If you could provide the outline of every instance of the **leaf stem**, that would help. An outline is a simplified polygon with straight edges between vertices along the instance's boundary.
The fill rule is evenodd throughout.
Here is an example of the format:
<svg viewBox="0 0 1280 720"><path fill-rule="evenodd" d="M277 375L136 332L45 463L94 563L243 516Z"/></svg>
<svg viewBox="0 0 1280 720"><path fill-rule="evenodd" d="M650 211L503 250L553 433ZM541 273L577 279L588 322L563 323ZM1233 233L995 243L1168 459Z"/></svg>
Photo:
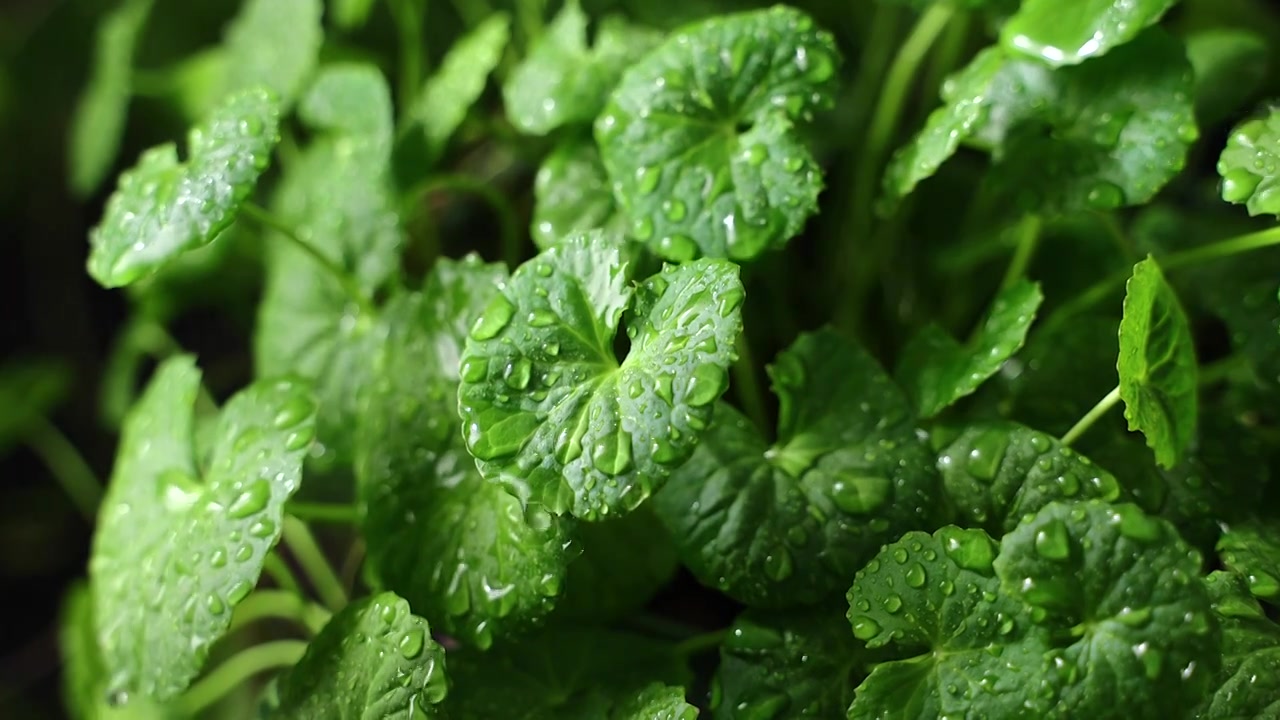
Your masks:
<svg viewBox="0 0 1280 720"><path fill-rule="evenodd" d="M191 687L182 697L179 703L185 713L193 716L212 705L253 676L271 669L289 667L297 663L305 651L307 644L299 640L280 640L253 646L231 657Z"/></svg>
<svg viewBox="0 0 1280 720"><path fill-rule="evenodd" d="M81 454L56 425L43 416L29 428L24 437L25 443L43 462L53 477L80 512L92 524L96 519L97 510L102 496L102 485Z"/></svg>
<svg viewBox="0 0 1280 720"><path fill-rule="evenodd" d="M1238 353L1225 357L1199 368L1197 374L1197 380L1200 387L1211 386L1228 379L1237 371L1247 366L1246 356Z"/></svg>
<svg viewBox="0 0 1280 720"><path fill-rule="evenodd" d="M273 231L290 242L325 270L342 288L352 302L359 306L362 312L373 314L377 311L371 300L359 286L355 279L344 269L300 236L295 229L258 205L246 202L241 205L240 212L261 225Z"/></svg>
<svg viewBox="0 0 1280 720"><path fill-rule="evenodd" d="M393 0L388 4L398 33L399 55L399 75L398 79L399 113L402 122L412 110L417 94L422 83L424 68L424 40L422 30L424 20L426 0Z"/></svg>
<svg viewBox="0 0 1280 720"><path fill-rule="evenodd" d="M286 515L283 524L283 533L284 539L298 563L306 574L323 603L331 610L337 611L347 604L348 599L341 582L328 562L306 523L291 515Z"/></svg>
<svg viewBox="0 0 1280 720"><path fill-rule="evenodd" d="M235 609L230 628L234 630L262 619L275 618L291 621L305 628L311 635L315 635L328 621L331 616L330 612L316 604L308 601L296 592L285 590L257 590L244 599Z"/></svg>
<svg viewBox="0 0 1280 720"><path fill-rule="evenodd" d="M846 232L842 267L847 267L853 280L847 302L846 323L856 322L868 291L868 286L881 266L876 259L881 249L877 247L864 247L864 253L854 252L853 243L868 243L873 238L874 209L879 177L890 145L899 126L900 116L913 83L930 49L955 13L955 9L948 3L936 3L922 14L901 46L888 71L861 151L852 184L849 208L851 213L850 229Z"/></svg>
<svg viewBox="0 0 1280 720"><path fill-rule="evenodd" d="M727 630L722 629L692 636L676 644L672 652L677 656L683 658L715 649L722 644L727 634Z"/></svg>
<svg viewBox="0 0 1280 720"><path fill-rule="evenodd" d="M264 572L272 578L281 589L289 591L295 594L301 594L301 587L289 566L276 551L271 551L264 560Z"/></svg>
<svg viewBox="0 0 1280 720"><path fill-rule="evenodd" d="M1120 401L1120 389L1117 385L1077 422L1067 433L1063 435L1060 441L1064 446L1069 446L1082 436L1093 424Z"/></svg>
<svg viewBox="0 0 1280 720"><path fill-rule="evenodd" d="M454 192L471 194L485 202L496 212L501 236L501 250L504 261L513 268L519 264L523 250L521 235L514 208L508 198L491 184L477 178L462 174L452 173L431 176L409 193L414 200L438 192Z"/></svg>
<svg viewBox="0 0 1280 720"><path fill-rule="evenodd" d="M1042 221L1039 215L1029 214L1020 221L1017 231L1019 239L1000 286L1001 290L1007 290L1024 277L1037 248L1042 227Z"/></svg>
<svg viewBox="0 0 1280 720"><path fill-rule="evenodd" d="M738 337L735 346L738 357L731 369L736 395L745 413L762 432L768 434L769 430L762 391L756 376L756 369L746 332L741 332Z"/></svg>
<svg viewBox="0 0 1280 720"><path fill-rule="evenodd" d="M355 505L347 504L306 502L290 500L285 507L287 513L307 522L354 525L358 522L358 509Z"/></svg>

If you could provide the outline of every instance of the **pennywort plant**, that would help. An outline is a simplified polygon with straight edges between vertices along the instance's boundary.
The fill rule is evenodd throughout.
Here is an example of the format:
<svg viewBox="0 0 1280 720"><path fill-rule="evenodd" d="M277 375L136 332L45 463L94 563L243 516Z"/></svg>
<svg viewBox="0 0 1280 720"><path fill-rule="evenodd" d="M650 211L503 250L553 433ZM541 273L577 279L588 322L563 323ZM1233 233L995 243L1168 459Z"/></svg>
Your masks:
<svg viewBox="0 0 1280 720"><path fill-rule="evenodd" d="M104 414L119 421L118 453L100 505L82 467L52 468L96 521L87 579L67 594L63 634L67 704L77 718L754 718L1270 717L1280 706L1280 517L1269 477L1280 455L1280 250L1280 115L1261 102L1267 38L1217 22L1208 2L1163 0L967 0L690 8L677 21L518 1L513 16L484 2L457 2L463 30L444 52L424 50L432 23L457 19L423 0L244 0L217 44L164 69L141 68L134 56L161 1L117 0L100 22L94 65L71 131L72 184L89 194L111 174L138 88L191 120L183 141L161 139L118 176L89 239L88 275L127 294L133 310L104 378ZM234 293L252 300L251 377L230 393L166 329L193 303L231 304ZM22 417L9 434L52 449L38 369L12 367L4 383ZM360 47L379 22L394 28L396 47ZM157 365L138 393L132 383L147 356ZM250 284L219 283L249 267Z"/></svg>

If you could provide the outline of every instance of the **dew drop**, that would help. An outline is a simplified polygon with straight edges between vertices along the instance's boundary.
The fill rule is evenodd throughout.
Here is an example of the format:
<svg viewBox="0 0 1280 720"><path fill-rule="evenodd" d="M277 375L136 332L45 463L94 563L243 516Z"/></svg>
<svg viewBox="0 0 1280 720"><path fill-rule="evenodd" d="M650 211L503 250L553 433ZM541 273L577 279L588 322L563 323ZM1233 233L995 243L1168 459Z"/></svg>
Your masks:
<svg viewBox="0 0 1280 720"><path fill-rule="evenodd" d="M907 585L913 588L922 588L927 579L924 567L919 563L912 563L908 568L904 576Z"/></svg>
<svg viewBox="0 0 1280 720"><path fill-rule="evenodd" d="M1037 530L1034 539L1034 546L1037 554L1047 559L1058 561L1067 559L1070 554L1070 539L1067 527L1060 519L1053 519L1046 523Z"/></svg>
<svg viewBox="0 0 1280 720"><path fill-rule="evenodd" d="M230 504L227 510L228 517L235 519L242 519L261 512L265 509L270 498L270 484L265 480L256 480L241 492Z"/></svg>
<svg viewBox="0 0 1280 720"><path fill-rule="evenodd" d="M865 641L869 640L877 636L882 630L881 626L872 618L864 616L860 616L852 623L853 632L854 636L859 639Z"/></svg>
<svg viewBox="0 0 1280 720"><path fill-rule="evenodd" d="M725 390L728 382L727 373L720 366L709 364L702 364L695 368L689 380L684 401L694 407L700 407L708 405L721 396Z"/></svg>
<svg viewBox="0 0 1280 720"><path fill-rule="evenodd" d="M484 341L496 337L510 322L515 312L515 307L503 294L496 294L492 299L482 315L476 322L471 331L471 338L477 341Z"/></svg>
<svg viewBox="0 0 1280 720"><path fill-rule="evenodd" d="M303 422L314 413L315 407L309 398L302 396L293 396L286 400L282 405L273 420L274 427L279 430L291 428Z"/></svg>
<svg viewBox="0 0 1280 720"><path fill-rule="evenodd" d="M882 604L886 611L890 613L896 613L900 611L903 605L902 598L896 594L889 594L882 599Z"/></svg>
<svg viewBox="0 0 1280 720"><path fill-rule="evenodd" d="M406 633L401 639L398 645L398 649L403 657L410 660L417 658L422 654L425 646L425 633L420 629L413 629Z"/></svg>
<svg viewBox="0 0 1280 720"><path fill-rule="evenodd" d="M766 556L764 563L765 574L772 580L780 583L790 577L793 571L793 560L789 551L784 548L778 548L772 553Z"/></svg>
<svg viewBox="0 0 1280 720"><path fill-rule="evenodd" d="M874 511L883 506L889 498L892 486L890 479L880 476L844 476L831 486L831 497L836 506L842 511L853 514L866 514Z"/></svg>

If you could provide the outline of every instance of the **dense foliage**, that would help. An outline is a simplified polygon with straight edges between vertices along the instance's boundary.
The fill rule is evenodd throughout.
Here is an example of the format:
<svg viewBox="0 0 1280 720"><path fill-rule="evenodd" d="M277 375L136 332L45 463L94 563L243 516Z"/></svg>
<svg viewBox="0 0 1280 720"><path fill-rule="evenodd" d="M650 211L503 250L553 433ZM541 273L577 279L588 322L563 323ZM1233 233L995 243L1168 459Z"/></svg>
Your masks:
<svg viewBox="0 0 1280 720"><path fill-rule="evenodd" d="M138 55L165 0L118 0L99 20L92 67L70 130L70 183L106 201L87 239L87 275L132 308L103 380L103 411L120 430L114 468L98 503L92 485L53 468L96 519L87 576L66 593L61 629L66 703L75 718L696 718L1263 718L1280 716L1280 502L1270 476L1280 457L1280 113L1262 100L1280 86L1267 46L1280 41L1280 14L1252 0L956 0L737 7L733 2L655 3L648 13L518 0L512 14L476 0L445 6L420 0L242 0L215 44L147 68ZM233 308L254 301L239 354L253 363L236 387L211 384L173 327L194 307ZM0 378L4 445L29 438L64 393L56 366L13 362ZM187 126L129 159L125 132L140 94Z"/></svg>

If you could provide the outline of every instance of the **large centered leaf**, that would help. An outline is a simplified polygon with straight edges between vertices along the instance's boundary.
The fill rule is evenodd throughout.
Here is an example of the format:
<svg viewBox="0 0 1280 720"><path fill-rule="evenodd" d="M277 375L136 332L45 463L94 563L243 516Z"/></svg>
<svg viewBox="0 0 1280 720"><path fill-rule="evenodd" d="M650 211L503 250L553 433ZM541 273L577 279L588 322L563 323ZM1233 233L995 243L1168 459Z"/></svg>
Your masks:
<svg viewBox="0 0 1280 720"><path fill-rule="evenodd" d="M226 61L228 90L264 85L274 91L288 108L299 95L317 63L323 36L321 17L323 10L323 0L245 0L239 13L228 26L225 35Z"/></svg>
<svg viewBox="0 0 1280 720"><path fill-rule="evenodd" d="M567 564L573 556L568 546L572 521L532 510L526 517L517 499L481 477L458 432L456 392L459 360L470 322L479 315L507 274L500 265L483 265L473 256L461 262L440 260L429 277L423 294L399 297L386 308L387 332L371 393L359 417L357 473L369 567L381 585L402 595L436 627L485 648L492 640L545 616L564 585Z"/></svg>
<svg viewBox="0 0 1280 720"><path fill-rule="evenodd" d="M721 660L712 694L712 708L715 718L727 720L756 717L841 717L852 700L855 678L860 679L866 654L850 634L843 612L839 607L822 606L780 614L749 611L738 617L729 630L721 650Z"/></svg>
<svg viewBox="0 0 1280 720"><path fill-rule="evenodd" d="M773 9L721 16L681 29L626 72L594 127L616 198L632 220L631 234L668 260L685 261L700 255L746 260L786 243L815 211L822 184L820 169L793 126L831 102L839 56L831 36L815 28L811 18L794 9L779 5Z"/></svg>
<svg viewBox="0 0 1280 720"><path fill-rule="evenodd" d="M449 720L546 720L651 720L655 715L623 713L655 682L681 686L688 680L688 672L667 645L642 637L590 627L554 627L496 647L486 653L467 651L449 655L450 694L443 707ZM677 714L673 720L686 720Z"/></svg>
<svg viewBox="0 0 1280 720"><path fill-rule="evenodd" d="M133 57L136 43L150 13L155 0L123 0L99 22L94 42L94 51L89 80L81 93L72 122L69 153L71 186L78 194L88 194L98 187L115 161L123 134L132 88Z"/></svg>
<svg viewBox="0 0 1280 720"><path fill-rule="evenodd" d="M89 567L98 636L109 677L108 691L123 702L133 693L164 701L181 692L201 668L211 644L227 629L233 608L254 588L268 550L277 542L284 503L298 489L303 458L314 436L314 401L305 382L262 380L234 396L221 412L208 468L202 472L195 460L193 407L201 377L189 355L166 360L126 420L115 467L100 514Z"/></svg>
<svg viewBox="0 0 1280 720"><path fill-rule="evenodd" d="M1223 663L1212 693L1192 716L1201 720L1235 720L1245 718L1268 718L1280 715L1280 627L1270 620L1250 594L1244 580L1233 573L1215 572L1207 578L1206 583L1223 635L1222 647Z"/></svg>
<svg viewBox="0 0 1280 720"><path fill-rule="evenodd" d="M998 536L1010 531L1027 515L1035 513L1051 501L1095 498L1107 501L1118 500L1121 490L1115 478L1087 458L1074 452L1050 436L1014 423L991 422L967 426L939 452L938 467L946 490L957 509L960 524L967 527L981 527Z"/></svg>
<svg viewBox="0 0 1280 720"><path fill-rule="evenodd" d="M858 573L848 595L853 633L871 648L892 647L888 652L897 659L877 664L858 690L847 715L851 720L866 718L920 719L944 717L1048 717L1054 695L1049 679L1043 675L1043 655L1048 649L1048 634L1033 624L1024 604L1000 592L1000 582L992 567L997 545L982 531L946 526L932 535L916 531L887 546Z"/></svg>
<svg viewBox="0 0 1280 720"><path fill-rule="evenodd" d="M1073 65L1105 53L1134 39L1142 30L1158 21L1177 0L1077 0L1066 6L1057 0L1024 0L1018 12L1011 17L1001 30L1001 41L1010 50L1023 53L1054 66Z"/></svg>
<svg viewBox="0 0 1280 720"><path fill-rule="evenodd" d="M601 23L593 47L588 47L587 38L588 19L577 0L569 0L533 45L528 55L514 70L502 88L508 115L519 130L528 134L543 135L563 125L590 123L600 111L624 70L657 44L660 37L656 32L629 25L614 16Z"/></svg>
<svg viewBox="0 0 1280 720"><path fill-rule="evenodd" d="M353 602L332 618L311 642L300 662L279 678L279 706L267 717L306 720L415 720L439 716L437 706L447 695L444 650L433 640L427 622L411 613L408 603L393 593L382 593Z"/></svg>
<svg viewBox="0 0 1280 720"><path fill-rule="evenodd" d="M1225 201L1238 204L1244 203L1250 216L1266 214L1280 216L1280 173L1276 170L1280 157L1280 111L1273 110L1264 117L1244 122L1233 130L1219 159L1217 169L1222 178L1221 193Z"/></svg>
<svg viewBox="0 0 1280 720"><path fill-rule="evenodd" d="M267 90L255 89L231 95L190 131L188 139L189 159L180 163L175 145L169 142L145 151L135 166L121 175L116 190L108 200L102 220L90 233L89 274L106 288L124 286L151 273L181 253L207 243L230 224L241 202L249 195L267 164L278 139L279 103Z"/></svg>
<svg viewBox="0 0 1280 720"><path fill-rule="evenodd" d="M452 45L435 74L429 78L417 96L410 114L413 121L421 125L428 148L433 155L438 155L465 118L468 111L479 98L485 87L488 76L500 61L510 39L510 17L505 13L495 13Z"/></svg>
<svg viewBox="0 0 1280 720"><path fill-rule="evenodd" d="M1245 523L1233 524L1218 541L1217 549L1225 566L1245 578L1253 595L1274 604L1280 604L1280 532L1272 521L1253 520Z"/></svg>
<svg viewBox="0 0 1280 720"><path fill-rule="evenodd" d="M701 581L748 605L774 607L812 603L845 590L849 577L883 544L909 530L933 524L941 495L932 454L916 433L914 416L906 399L880 368L859 346L829 330L803 336L768 369L780 403L778 442L771 447L738 411L724 403L717 407L715 421L691 459L675 472L670 483L654 499L655 509L674 537L685 563Z"/></svg>
<svg viewBox="0 0 1280 720"><path fill-rule="evenodd" d="M392 125L391 95L379 70L369 65L330 65L317 78L299 105L299 116L319 136L297 159L283 179L273 204L278 215L293 226L300 238L354 278L359 289L370 297L398 273L402 235L388 178ZM266 252L266 282L254 340L255 367L260 377L292 372L314 380L322 403L318 435L321 466L350 460L354 443L353 427L358 411L359 391L366 385L378 341L378 319L355 304L333 274L283 237L268 237Z"/></svg>
<svg viewBox="0 0 1280 720"><path fill-rule="evenodd" d="M1050 661L1058 676L1058 710L1064 717L1096 717L1120 712L1127 717L1160 718L1177 716L1200 701L1219 666L1219 631L1200 572L1201 555L1187 546L1170 523L1144 514L1137 506L1090 501L1076 504L1051 503L1006 536L995 565L1005 588L1033 606L1048 622L1070 628L1074 643L1055 651Z"/></svg>
<svg viewBox="0 0 1280 720"><path fill-rule="evenodd" d="M999 371L1000 367L1021 348L1043 297L1038 284L1020 281L997 295L980 329L966 345L962 346L936 325L929 325L911 341L904 350L895 374L897 379L911 397L921 417L932 417L961 398L972 393L985 381Z"/></svg>
<svg viewBox="0 0 1280 720"><path fill-rule="evenodd" d="M535 204L531 231L536 245L543 251L572 234L603 228L608 234L620 236L625 233L625 216L619 212L609 186L608 179L595 144L588 139L571 138L559 145L544 161L537 173L534 186Z"/></svg>
<svg viewBox="0 0 1280 720"><path fill-rule="evenodd" d="M585 520L632 510L664 483L669 473L689 456L710 419L713 405L727 387L727 370L741 325L740 308L744 295L735 264L710 259L678 267L670 266L631 290L619 249L594 232L567 240L521 266L472 328L462 361L459 405L467 445L485 476L506 486L526 503L540 504L557 515L568 511ZM627 332L631 339L630 353L619 365L612 344L623 313L628 309Z"/></svg>
<svg viewBox="0 0 1280 720"><path fill-rule="evenodd" d="M1140 430L1155 453L1157 463L1167 468L1174 466L1187 451L1195 436L1197 417L1197 366L1194 344L1189 322L1176 295L1153 258L1148 258L1137 264L1127 285L1123 317L1119 332L1119 388L1130 430Z"/></svg>
<svg viewBox="0 0 1280 720"><path fill-rule="evenodd" d="M917 137L895 155L884 177L889 200L903 196L932 173L964 142L992 152L995 165L987 178L987 191L1025 211L1039 214L1072 213L1084 209L1105 210L1146 203L1183 168L1188 147L1199 135L1192 104L1193 77L1185 52L1177 40L1155 28L1120 49L1078 66L1053 70L1037 62L1014 58L996 47L984 51L943 86L944 106L932 114Z"/></svg>

